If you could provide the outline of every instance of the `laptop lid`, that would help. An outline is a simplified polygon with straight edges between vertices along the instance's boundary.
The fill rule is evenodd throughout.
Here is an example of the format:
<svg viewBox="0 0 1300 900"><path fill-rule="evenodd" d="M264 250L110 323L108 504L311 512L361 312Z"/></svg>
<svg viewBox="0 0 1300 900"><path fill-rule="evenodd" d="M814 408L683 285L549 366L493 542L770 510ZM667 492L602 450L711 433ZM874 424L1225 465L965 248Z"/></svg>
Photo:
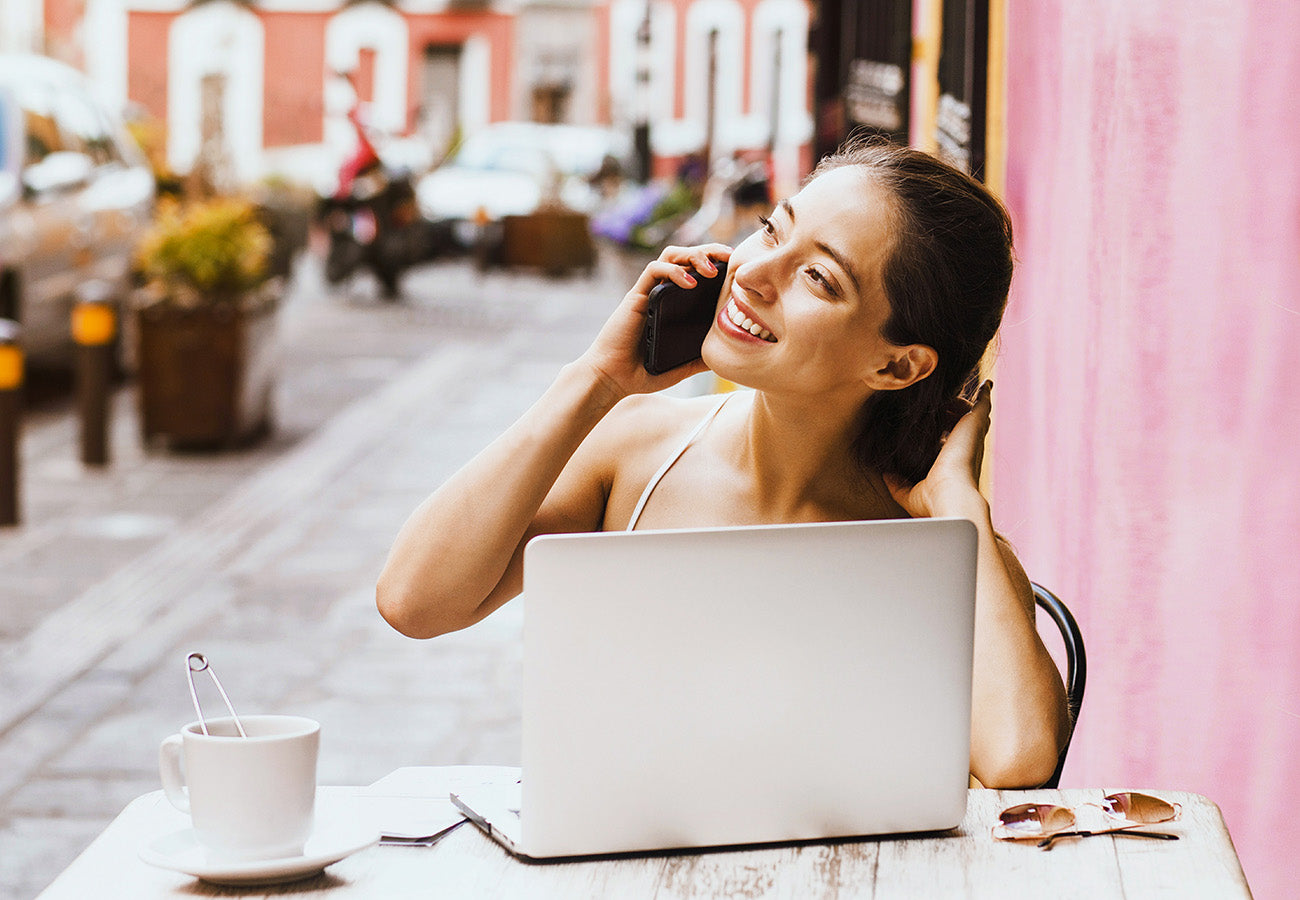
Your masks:
<svg viewBox="0 0 1300 900"><path fill-rule="evenodd" d="M976 528L964 519L925 519L540 536L526 547L525 576L522 798L508 804L510 821L495 822L513 851L538 858L948 829L963 819L968 787L976 545Z"/></svg>

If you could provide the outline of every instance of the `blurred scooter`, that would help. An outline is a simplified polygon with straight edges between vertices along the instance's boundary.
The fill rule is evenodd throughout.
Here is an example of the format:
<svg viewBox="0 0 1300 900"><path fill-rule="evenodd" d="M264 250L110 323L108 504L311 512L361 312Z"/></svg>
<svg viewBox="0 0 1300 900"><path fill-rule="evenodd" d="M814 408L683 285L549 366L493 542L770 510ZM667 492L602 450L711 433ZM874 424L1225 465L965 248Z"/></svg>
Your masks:
<svg viewBox="0 0 1300 900"><path fill-rule="evenodd" d="M362 268L369 268L379 282L383 299L394 300L399 296L399 281L405 270L434 256L437 250L435 228L419 214L412 177L408 171L385 166L362 124L358 102L347 115L357 134L358 149L340 168L337 187L333 195L320 198L319 217L328 231L328 248L325 263L325 277L330 284L340 283Z"/></svg>

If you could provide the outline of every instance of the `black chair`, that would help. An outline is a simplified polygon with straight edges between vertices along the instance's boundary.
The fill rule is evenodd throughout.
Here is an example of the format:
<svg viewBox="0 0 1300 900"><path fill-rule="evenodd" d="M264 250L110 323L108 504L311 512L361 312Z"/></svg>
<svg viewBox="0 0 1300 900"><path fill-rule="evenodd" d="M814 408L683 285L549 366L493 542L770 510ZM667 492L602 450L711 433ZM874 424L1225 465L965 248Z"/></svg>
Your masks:
<svg viewBox="0 0 1300 900"><path fill-rule="evenodd" d="M1071 733L1060 753L1055 771L1043 787L1058 788L1073 731L1078 719L1083 700L1086 678L1086 655L1081 630L1066 605L1052 592L1036 583L1031 583L1037 605L1047 612L1059 629L1064 643L1067 660L1067 671L1065 681L1070 719Z"/></svg>

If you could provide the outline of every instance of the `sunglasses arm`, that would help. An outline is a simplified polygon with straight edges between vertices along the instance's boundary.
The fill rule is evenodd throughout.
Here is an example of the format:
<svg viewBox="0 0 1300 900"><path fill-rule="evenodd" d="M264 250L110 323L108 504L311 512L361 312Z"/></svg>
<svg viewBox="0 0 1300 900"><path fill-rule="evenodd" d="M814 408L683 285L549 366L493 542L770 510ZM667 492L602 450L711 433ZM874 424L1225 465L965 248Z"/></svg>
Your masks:
<svg viewBox="0 0 1300 900"><path fill-rule="evenodd" d="M1125 828L1065 831L1057 832L1047 836L1038 842L1037 846L1046 850L1050 850L1055 840L1066 837L1085 837L1105 835L1126 836L1148 838L1164 840L1179 840L1179 835L1169 833L1132 830L1132 826Z"/></svg>

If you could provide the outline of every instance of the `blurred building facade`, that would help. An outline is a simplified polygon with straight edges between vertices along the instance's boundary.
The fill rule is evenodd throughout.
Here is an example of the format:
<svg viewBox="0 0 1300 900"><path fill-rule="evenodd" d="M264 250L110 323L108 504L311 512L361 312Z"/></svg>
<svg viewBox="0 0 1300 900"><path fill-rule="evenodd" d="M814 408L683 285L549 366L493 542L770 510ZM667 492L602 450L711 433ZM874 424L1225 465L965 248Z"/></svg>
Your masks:
<svg viewBox="0 0 1300 900"><path fill-rule="evenodd" d="M808 34L814 5L804 0L333 0L205 0L5 0L40 25L29 30L33 46L88 70L110 101L135 103L166 125L168 162L181 173L193 166L215 121L231 168L240 180L272 173L326 172L353 145L346 113L359 94L369 123L416 168L435 162L457 137L490 122L515 119L644 128L650 136L655 173L668 173L685 156L765 152L787 183L796 183L812 159Z"/></svg>

